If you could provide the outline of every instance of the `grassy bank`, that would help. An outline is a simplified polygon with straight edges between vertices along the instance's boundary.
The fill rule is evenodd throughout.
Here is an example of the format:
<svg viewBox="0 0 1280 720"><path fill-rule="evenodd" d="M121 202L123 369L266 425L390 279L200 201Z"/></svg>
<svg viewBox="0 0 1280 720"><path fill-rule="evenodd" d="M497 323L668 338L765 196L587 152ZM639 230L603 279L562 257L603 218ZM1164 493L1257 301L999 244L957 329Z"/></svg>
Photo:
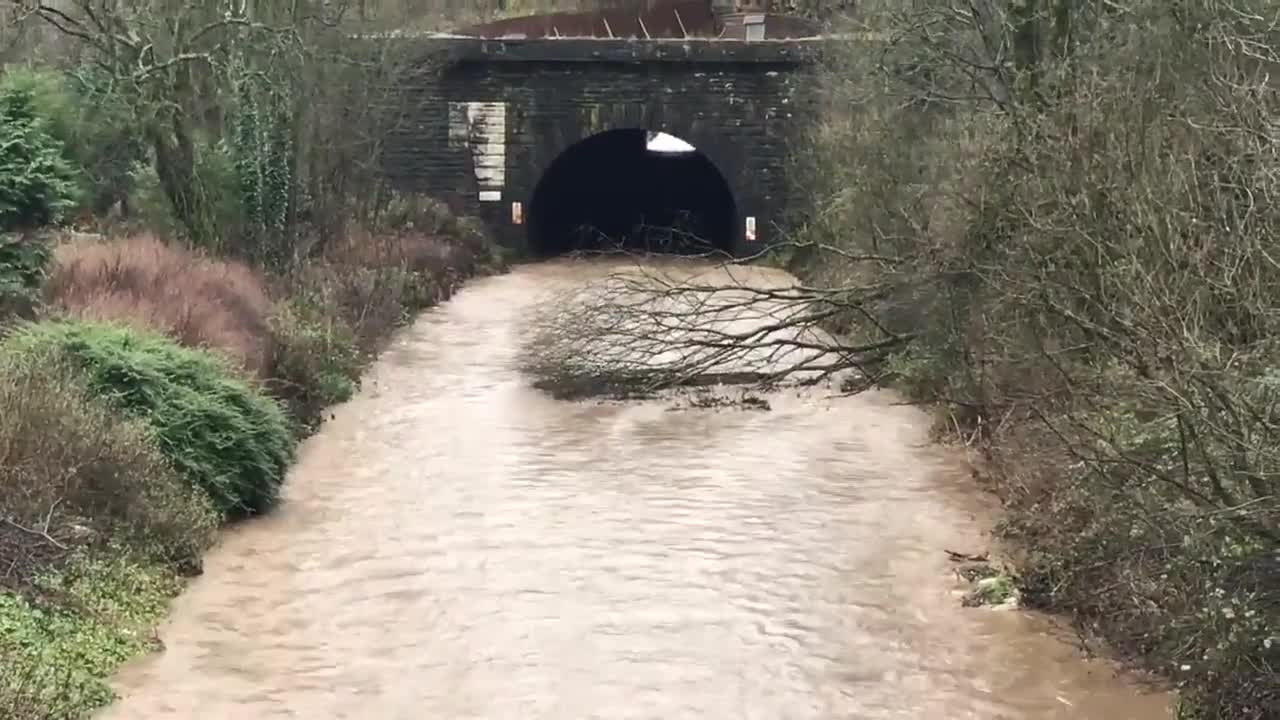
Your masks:
<svg viewBox="0 0 1280 720"><path fill-rule="evenodd" d="M848 28L866 33L858 43L832 49L819 73L820 121L809 140L817 151L799 156L807 209L799 220L791 266L812 284L843 289L879 326L850 311L843 328L872 337L891 331L912 341L873 368L911 396L936 408L940 429L984 454L984 477L1008 510L1001 531L1022 548L1019 579L1024 600L1071 616L1086 634L1180 689L1180 717L1255 720L1280 717L1280 389L1277 379L1280 293L1276 238L1280 236L1280 99L1272 79L1280 68L1280 37L1267 2L979 2L974 13L958 13L946 2L893 3L863 2Z"/></svg>

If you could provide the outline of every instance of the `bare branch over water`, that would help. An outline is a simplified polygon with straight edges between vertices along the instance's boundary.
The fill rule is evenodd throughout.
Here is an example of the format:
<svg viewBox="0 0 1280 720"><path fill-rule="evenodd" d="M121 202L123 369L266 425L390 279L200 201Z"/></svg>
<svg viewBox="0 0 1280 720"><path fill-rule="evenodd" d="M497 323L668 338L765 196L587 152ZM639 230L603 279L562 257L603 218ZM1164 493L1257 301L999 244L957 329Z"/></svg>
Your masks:
<svg viewBox="0 0 1280 720"><path fill-rule="evenodd" d="M726 261L714 264L701 260L654 264L628 263L588 284L565 289L536 306L528 322L522 365L540 387L567 396L643 394L671 387L714 384L811 384L834 379L871 381L886 354L911 338L881 330L873 337L853 339L839 336L825 329L836 316L865 312L862 307L882 290L874 285L822 288L807 286L784 272Z"/></svg>

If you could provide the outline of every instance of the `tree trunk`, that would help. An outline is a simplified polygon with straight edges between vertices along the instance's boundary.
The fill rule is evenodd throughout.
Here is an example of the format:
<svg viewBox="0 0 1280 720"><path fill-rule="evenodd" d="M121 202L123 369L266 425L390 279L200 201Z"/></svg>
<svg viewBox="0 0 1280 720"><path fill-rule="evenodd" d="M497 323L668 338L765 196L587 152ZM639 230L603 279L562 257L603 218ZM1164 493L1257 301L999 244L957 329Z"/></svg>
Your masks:
<svg viewBox="0 0 1280 720"><path fill-rule="evenodd" d="M195 168L195 152L194 143L180 110L172 109L167 111L168 119L158 121L147 130L154 153L155 168L161 187L172 207L175 217L187 231L192 241L199 245L208 245L210 240L203 196L199 189Z"/></svg>

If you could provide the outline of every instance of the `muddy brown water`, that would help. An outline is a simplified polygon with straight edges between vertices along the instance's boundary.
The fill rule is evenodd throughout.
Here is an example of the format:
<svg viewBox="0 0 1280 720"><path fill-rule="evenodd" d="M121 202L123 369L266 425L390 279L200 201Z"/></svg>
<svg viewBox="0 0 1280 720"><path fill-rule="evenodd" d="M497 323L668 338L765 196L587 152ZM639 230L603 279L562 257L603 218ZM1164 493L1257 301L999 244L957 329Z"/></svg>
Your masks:
<svg viewBox="0 0 1280 720"><path fill-rule="evenodd" d="M836 399L821 390L770 395L772 410L674 409L670 401L568 403L538 393L515 368L522 309L550 287L601 272L598 265L564 262L521 267L508 275L477 281L402 333L366 378L365 389L305 445L278 512L228 531L160 631L167 649L130 666L116 679L120 700L101 717L146 720L161 718L467 719L1009 719L1164 720L1169 700L1123 679L1107 663L1087 661L1042 618L1020 612L963 608L946 549L982 550L992 518L957 456L928 444L926 417L883 392Z"/></svg>

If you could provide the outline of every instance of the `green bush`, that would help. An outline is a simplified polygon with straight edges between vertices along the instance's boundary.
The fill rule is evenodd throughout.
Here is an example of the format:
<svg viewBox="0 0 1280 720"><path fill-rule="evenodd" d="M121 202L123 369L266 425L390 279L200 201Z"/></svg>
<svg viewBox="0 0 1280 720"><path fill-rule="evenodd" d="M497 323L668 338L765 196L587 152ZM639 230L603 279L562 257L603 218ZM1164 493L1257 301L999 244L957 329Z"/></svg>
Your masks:
<svg viewBox="0 0 1280 720"><path fill-rule="evenodd" d="M133 105L120 89L113 85L101 70L91 65L85 65L65 73L20 66L9 68L0 80L0 94L17 91L29 94L35 114L43 122L48 133L62 144L66 158L76 170L85 207L99 214L106 212L113 204L127 200L133 187L132 169L135 163L145 160L146 150L139 123L134 120Z"/></svg>
<svg viewBox="0 0 1280 720"><path fill-rule="evenodd" d="M198 146L195 167L198 190L204 197L205 217L200 219L203 225L202 235L211 239L206 244L209 250L217 253L252 259L253 255L231 239L243 236L245 223L245 208L240 192L239 177L231 151L224 142L212 143L205 142Z"/></svg>
<svg viewBox="0 0 1280 720"><path fill-rule="evenodd" d="M81 373L67 364L28 354L0 354L0 517L28 528L40 528L51 539L44 551L117 537L165 562L189 566L198 564L200 553L211 544L218 519L205 495L182 480L160 452L151 430L144 422L121 415L101 399L92 397ZM43 569L41 559L57 552L20 553L0 580L0 586L22 587ZM29 535L19 539L43 545L38 536Z"/></svg>
<svg viewBox="0 0 1280 720"><path fill-rule="evenodd" d="M271 369L273 394L284 401L303 430L309 431L318 426L326 407L348 400L356 388L361 367L361 355L351 328L340 316L337 308L321 306L304 297L296 297L287 303L282 304L272 322L274 355Z"/></svg>
<svg viewBox="0 0 1280 720"><path fill-rule="evenodd" d="M132 204L135 216L129 227L138 232L151 232L164 237L186 237L203 249L221 255L247 255L239 245L229 240L241 236L244 212L235 167L226 147L220 143L200 142L197 147L194 163L195 180L193 192L198 193L201 199L198 205L201 214L192 220L198 224L198 237L191 237L193 233L176 215L171 199L166 195L154 166L144 162L135 162L130 169L130 180L134 189Z"/></svg>
<svg viewBox="0 0 1280 720"><path fill-rule="evenodd" d="M243 381L231 367L210 353L179 347L168 339L115 326L62 321L27 325L14 332L2 349L41 360L69 362L85 371L91 388L117 407L148 422L154 430L161 451L179 471L208 494L219 511L231 517L265 511L273 502L293 456L294 440L290 425L279 405Z"/></svg>
<svg viewBox="0 0 1280 720"><path fill-rule="evenodd" d="M7 315L14 313L28 314L38 301L39 289L44 278L51 258L51 250L47 242L42 238L26 234L0 234L0 322Z"/></svg>
<svg viewBox="0 0 1280 720"><path fill-rule="evenodd" d="M60 220L67 211L74 207L78 192L76 172L64 156L64 146L47 131L46 124L36 115L32 90L19 87L0 88L0 231L39 226Z"/></svg>

